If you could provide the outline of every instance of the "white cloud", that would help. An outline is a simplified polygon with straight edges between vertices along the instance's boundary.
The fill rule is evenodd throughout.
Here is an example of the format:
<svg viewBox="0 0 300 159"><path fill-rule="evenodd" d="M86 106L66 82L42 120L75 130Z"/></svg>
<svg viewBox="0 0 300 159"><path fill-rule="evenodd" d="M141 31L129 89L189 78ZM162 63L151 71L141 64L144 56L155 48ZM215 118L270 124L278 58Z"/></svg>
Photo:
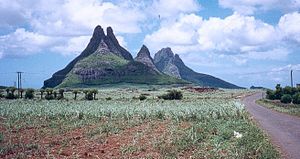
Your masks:
<svg viewBox="0 0 300 159"><path fill-rule="evenodd" d="M257 59L259 54L270 54L268 51L280 42L280 37L277 36L277 29L273 26L256 19L251 16L245 16L235 13L234 14L223 19L214 17L204 21L203 18L195 14L183 15L180 16L178 21L166 25L162 25L159 29L151 34L146 36L144 42L153 49L157 50L163 47L169 46L173 48L175 52L181 54L193 52L206 52L208 51L223 54L228 54L232 55L239 54L251 54L256 55ZM262 55L259 56L263 59Z"/></svg>
<svg viewBox="0 0 300 159"><path fill-rule="evenodd" d="M245 51L249 51L258 50L262 48L262 47L266 47L273 44L277 41L276 32L275 28L272 26L259 20L257 20L251 16L244 16L237 13L232 14L234 15L229 16L224 19L218 18L211 18L205 21L201 26L198 31L199 37L198 41L201 48L205 50L209 50L213 49L221 52L240 53Z"/></svg>
<svg viewBox="0 0 300 159"><path fill-rule="evenodd" d="M90 36L77 36L79 37L75 37L71 38L64 43L56 46L53 46L51 49L51 51L56 52L58 52L64 55L69 55L73 54L77 55L81 53L87 45L90 39Z"/></svg>
<svg viewBox="0 0 300 159"><path fill-rule="evenodd" d="M300 0L219 0L219 5L224 8L228 8L241 14L253 14L258 11L266 11L276 9L278 9L284 12L286 12L295 11L300 9Z"/></svg>
<svg viewBox="0 0 300 159"><path fill-rule="evenodd" d="M0 52L2 52L2 56L4 57L9 56L7 57L14 56L21 56L33 54L41 51L41 49L44 49L53 44L55 42L50 37L46 36L36 33L26 31L24 28L19 28L14 32L10 34L2 36L0 36Z"/></svg>
<svg viewBox="0 0 300 159"><path fill-rule="evenodd" d="M283 38L289 40L293 40L299 43L300 43L300 13L296 12L292 13L286 14L285 15L281 17L279 22L278 26L282 34Z"/></svg>
<svg viewBox="0 0 300 159"><path fill-rule="evenodd" d="M171 47L175 51L183 52L187 52L187 50L192 50L197 49L197 46L193 46L197 41L197 35L195 34L197 30L201 25L203 21L202 18L194 14L191 14L187 15L181 15L178 21L161 26L158 30L151 34L146 36L144 42L150 49L154 50L158 50L162 48L167 46Z"/></svg>
<svg viewBox="0 0 300 159"><path fill-rule="evenodd" d="M29 17L30 16L26 10L24 10L20 4L15 1L0 0L0 29L8 29L25 24L26 21Z"/></svg>
<svg viewBox="0 0 300 159"><path fill-rule="evenodd" d="M165 18L176 17L176 15L178 15L182 13L192 13L198 11L201 7L199 3L195 0L184 0L186 1L178 0L167 1L165 0L154 0L152 7L153 9L153 13L155 13L157 17L158 15L162 18Z"/></svg>
<svg viewBox="0 0 300 159"><path fill-rule="evenodd" d="M85 35L89 34L95 26L100 25L105 28L105 27L112 26L117 33L137 33L141 31L139 23L145 19L144 14L140 10L133 8L126 8L120 5L109 2L104 2L97 0L67 0L63 1L51 1L49 5L47 1L40 1L35 7L32 12L40 16L34 16L32 20L32 25L35 30L44 34L57 35Z"/></svg>

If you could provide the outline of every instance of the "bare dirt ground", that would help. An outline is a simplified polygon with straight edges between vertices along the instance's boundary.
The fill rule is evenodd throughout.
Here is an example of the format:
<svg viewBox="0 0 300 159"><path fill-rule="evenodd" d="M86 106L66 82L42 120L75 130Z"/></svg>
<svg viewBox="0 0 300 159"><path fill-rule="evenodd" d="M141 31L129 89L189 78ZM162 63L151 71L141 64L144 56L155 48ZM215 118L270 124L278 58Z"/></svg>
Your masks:
<svg viewBox="0 0 300 159"><path fill-rule="evenodd" d="M300 159L300 118L298 117L292 116L271 110L255 103L255 101L261 98L261 93L258 93L247 97L243 99L243 102L246 106L247 111L249 112L258 123L258 124L270 137L272 142L278 147L281 152L281 157L288 159Z"/></svg>

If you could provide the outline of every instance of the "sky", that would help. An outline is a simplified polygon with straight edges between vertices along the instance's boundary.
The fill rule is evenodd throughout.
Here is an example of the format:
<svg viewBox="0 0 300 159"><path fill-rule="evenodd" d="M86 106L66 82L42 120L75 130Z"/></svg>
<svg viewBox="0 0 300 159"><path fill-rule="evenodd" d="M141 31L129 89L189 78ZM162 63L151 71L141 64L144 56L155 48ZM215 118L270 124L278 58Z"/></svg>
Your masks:
<svg viewBox="0 0 300 159"><path fill-rule="evenodd" d="M135 57L140 48L144 43L149 49L152 56L160 49L166 47L171 47L174 53L179 54L187 66L198 72L212 75L243 87L258 86L273 88L278 83L283 86L290 85L290 71L293 70L294 83L300 83L300 0L171 0L62 0L0 0L0 85L13 86L17 79L17 71L24 72L22 76L23 87L39 88L43 86L43 81L51 77L53 73L65 67L68 63L82 52L90 40L93 30L98 24L105 28L111 25L120 44L128 50Z"/></svg>

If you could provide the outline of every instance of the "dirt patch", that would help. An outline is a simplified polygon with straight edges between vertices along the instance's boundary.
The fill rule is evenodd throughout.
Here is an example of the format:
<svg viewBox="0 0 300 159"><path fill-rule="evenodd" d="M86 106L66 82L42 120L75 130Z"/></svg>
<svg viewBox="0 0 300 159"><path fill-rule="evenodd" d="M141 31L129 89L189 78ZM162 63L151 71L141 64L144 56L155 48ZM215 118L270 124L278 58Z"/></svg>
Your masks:
<svg viewBox="0 0 300 159"><path fill-rule="evenodd" d="M219 90L217 88L213 88L199 87L186 87L181 89L196 93L200 93L213 92Z"/></svg>
<svg viewBox="0 0 300 159"><path fill-rule="evenodd" d="M48 127L25 127L17 130L17 129L8 130L1 126L1 131L3 130L5 136L4 140L0 145L1 147L7 149L2 152L0 158L14 158L21 155L26 158L45 158L49 157L60 158L103 158L147 158L145 157L159 158L159 151L154 148L153 141L159 137L166 133L167 126L169 121L152 121L150 122L145 122L139 125L128 128L116 134L107 134L103 133L95 135L91 138L88 134L89 130L93 130L101 126L101 124L85 126L80 128L76 128L61 134L53 133L54 130Z"/></svg>

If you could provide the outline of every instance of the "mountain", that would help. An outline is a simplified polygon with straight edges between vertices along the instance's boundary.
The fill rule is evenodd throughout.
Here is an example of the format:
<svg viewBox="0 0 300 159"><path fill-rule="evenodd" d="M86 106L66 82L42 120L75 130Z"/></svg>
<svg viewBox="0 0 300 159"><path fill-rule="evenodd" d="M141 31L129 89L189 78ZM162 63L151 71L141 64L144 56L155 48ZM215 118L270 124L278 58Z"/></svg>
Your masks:
<svg viewBox="0 0 300 159"><path fill-rule="evenodd" d="M163 48L155 54L154 61L154 63L158 69L160 71L164 73L174 77L183 79L199 85L201 86L214 87L224 88L237 89L242 88L235 85L215 77L210 75L199 73L198 73L187 67L179 56L179 55L173 53L171 49L172 48Z"/></svg>
<svg viewBox="0 0 300 159"><path fill-rule="evenodd" d="M141 62L142 63L151 68L157 72L159 73L161 72L157 69L151 56L148 48L147 48L144 44L138 53L136 59L135 57L135 61Z"/></svg>
<svg viewBox="0 0 300 159"><path fill-rule="evenodd" d="M135 59L132 56L127 50L120 46L115 36L111 27L107 27L107 34L106 36L101 26L97 26L89 43L84 51L63 69L53 74L52 77L44 82L44 88L49 87L78 87L90 85L112 84L121 83L151 84L184 84L189 83L181 79L180 79L160 73L154 64L147 47L143 46Z"/></svg>

